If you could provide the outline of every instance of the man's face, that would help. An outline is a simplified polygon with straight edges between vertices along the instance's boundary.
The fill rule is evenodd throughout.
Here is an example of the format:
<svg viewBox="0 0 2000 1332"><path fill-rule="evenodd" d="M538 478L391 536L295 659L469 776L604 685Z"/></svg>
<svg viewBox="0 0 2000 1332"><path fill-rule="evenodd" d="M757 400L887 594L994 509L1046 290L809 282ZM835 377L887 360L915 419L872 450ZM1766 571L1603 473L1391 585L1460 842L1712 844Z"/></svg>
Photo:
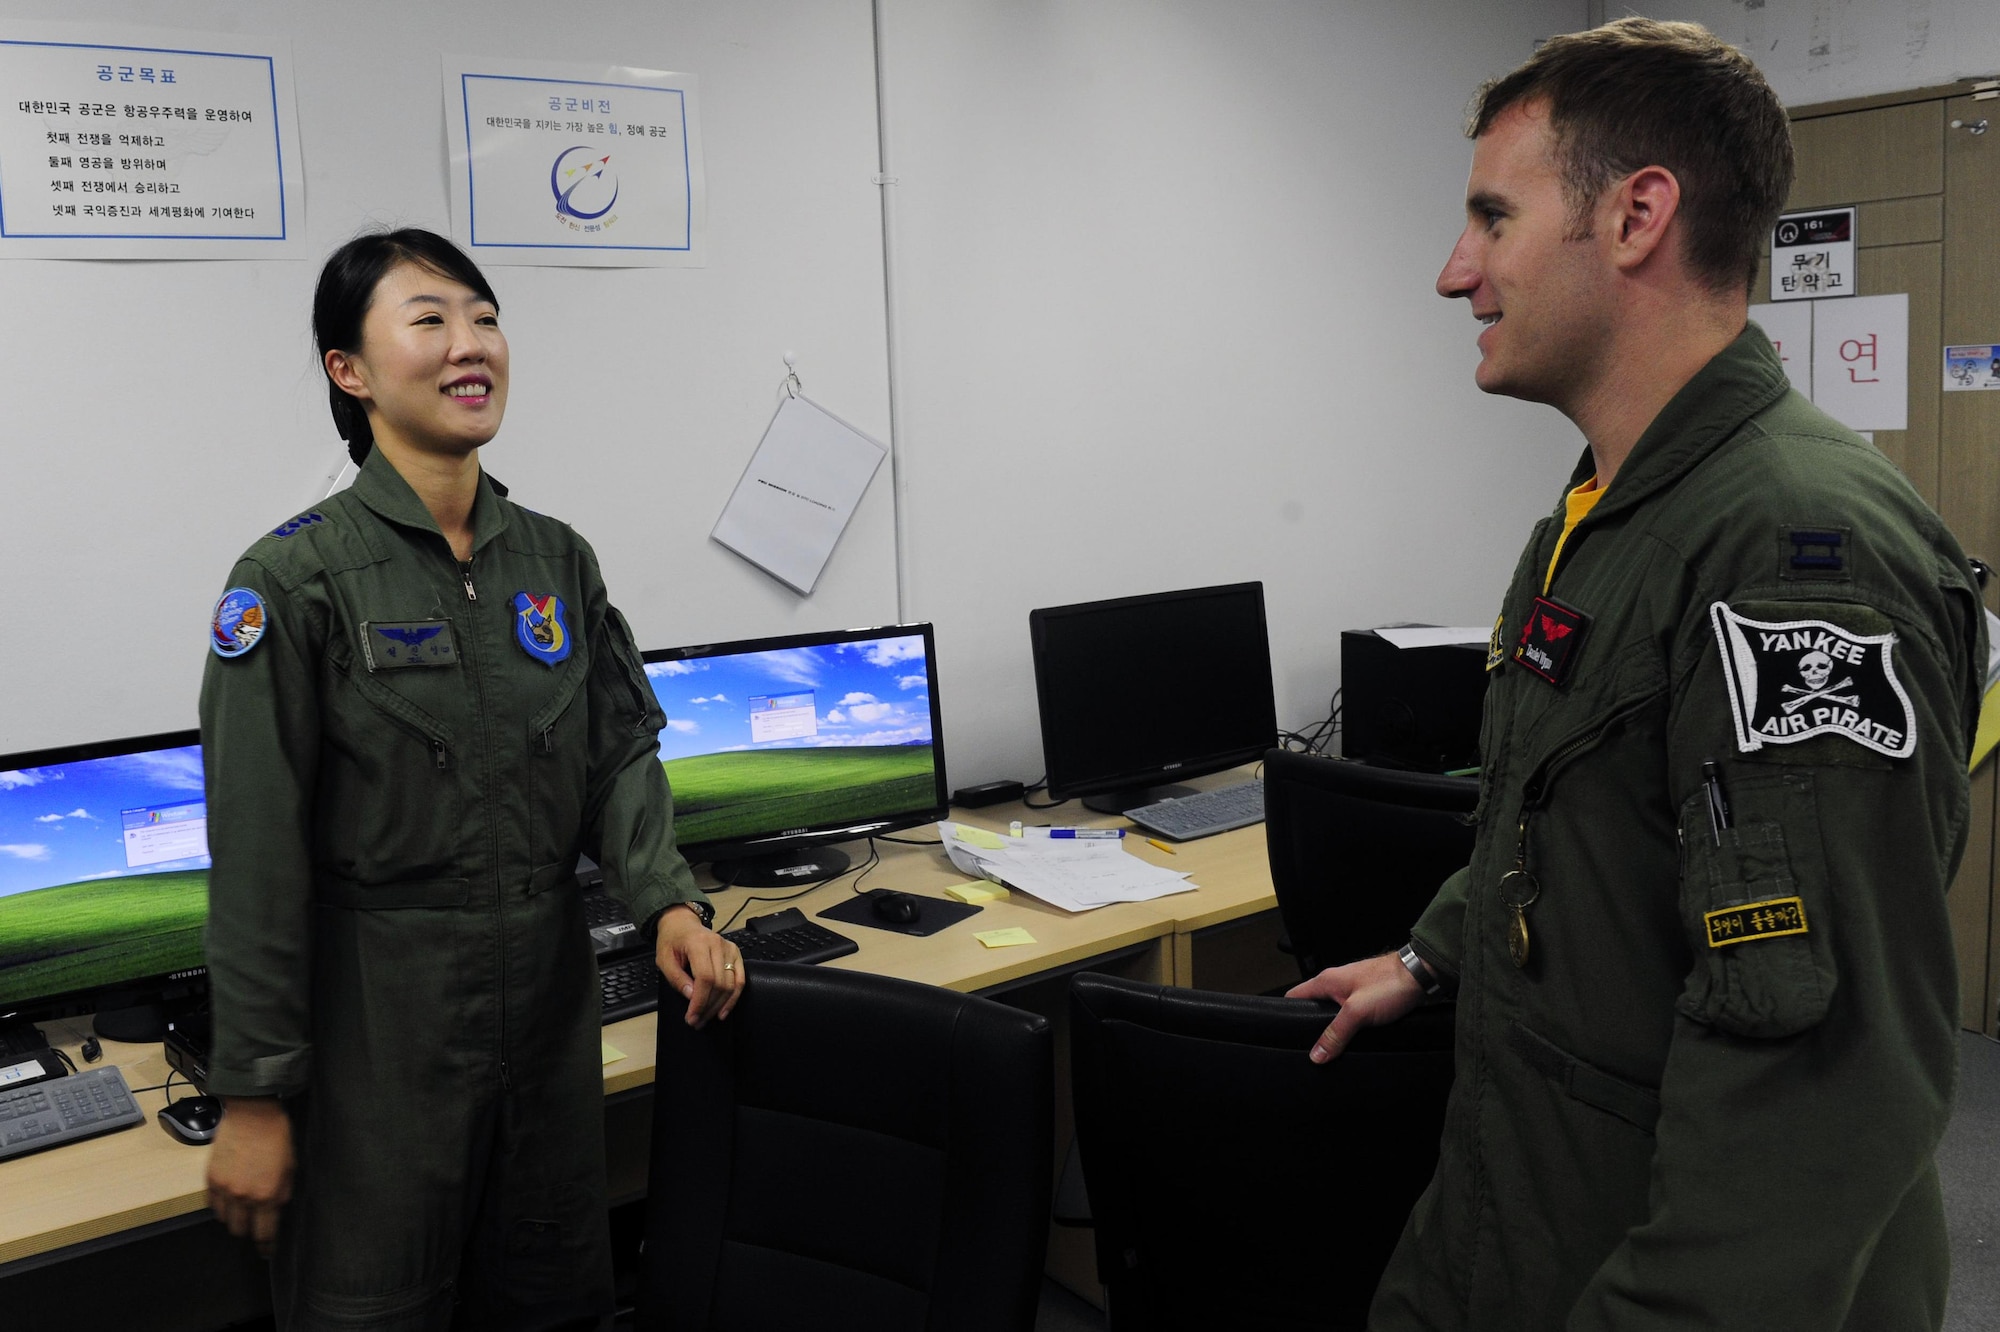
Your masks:
<svg viewBox="0 0 2000 1332"><path fill-rule="evenodd" d="M1480 389L1564 408L1591 379L1610 330L1612 270L1598 236L1572 237L1570 207L1556 166L1545 101L1509 106L1476 142L1466 198L1467 223L1435 285L1441 296L1468 298L1474 316L1487 325L1476 341L1483 355L1474 377Z"/></svg>

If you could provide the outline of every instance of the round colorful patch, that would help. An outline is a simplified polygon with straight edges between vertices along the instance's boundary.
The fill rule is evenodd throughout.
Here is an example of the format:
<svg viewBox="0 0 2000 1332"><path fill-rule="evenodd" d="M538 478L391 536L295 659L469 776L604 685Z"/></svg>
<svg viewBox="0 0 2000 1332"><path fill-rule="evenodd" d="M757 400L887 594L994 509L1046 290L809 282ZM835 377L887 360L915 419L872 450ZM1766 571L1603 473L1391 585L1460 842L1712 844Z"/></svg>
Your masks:
<svg viewBox="0 0 2000 1332"><path fill-rule="evenodd" d="M245 654L259 642L269 624L264 600L253 590L239 587L227 590L216 603L211 622L211 646L217 655L224 658L233 658Z"/></svg>

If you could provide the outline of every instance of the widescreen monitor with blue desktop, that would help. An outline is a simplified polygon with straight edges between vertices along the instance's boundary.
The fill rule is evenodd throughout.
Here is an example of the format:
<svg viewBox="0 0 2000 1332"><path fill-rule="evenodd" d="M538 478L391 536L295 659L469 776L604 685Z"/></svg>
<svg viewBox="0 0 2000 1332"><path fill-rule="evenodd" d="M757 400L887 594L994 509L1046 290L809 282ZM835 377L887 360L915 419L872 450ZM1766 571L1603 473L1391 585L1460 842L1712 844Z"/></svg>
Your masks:
<svg viewBox="0 0 2000 1332"><path fill-rule="evenodd" d="M751 886L802 885L843 872L850 858L829 843L905 828L946 816L948 806L932 625L914 624L693 646L644 653L648 680L666 715L659 754L672 791L677 841L690 861L713 861L723 883Z"/></svg>
<svg viewBox="0 0 2000 1332"><path fill-rule="evenodd" d="M203 948L209 864L202 757L197 731L0 756L0 1026L97 1008L100 1034L126 1039L157 1039L158 1003L192 992L205 970Z"/></svg>

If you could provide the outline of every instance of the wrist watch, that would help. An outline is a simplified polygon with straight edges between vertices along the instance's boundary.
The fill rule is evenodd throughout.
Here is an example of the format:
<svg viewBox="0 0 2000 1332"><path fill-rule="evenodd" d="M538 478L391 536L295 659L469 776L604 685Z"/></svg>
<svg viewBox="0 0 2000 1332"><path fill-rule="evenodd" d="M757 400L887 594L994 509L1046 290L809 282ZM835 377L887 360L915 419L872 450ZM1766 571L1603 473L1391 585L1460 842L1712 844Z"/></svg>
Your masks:
<svg viewBox="0 0 2000 1332"><path fill-rule="evenodd" d="M713 929L714 909L710 903L699 899L691 899L672 905L686 907L692 910L696 915L705 929Z"/></svg>
<svg viewBox="0 0 2000 1332"><path fill-rule="evenodd" d="M1405 943L1398 954L1398 959L1420 986L1427 996L1438 996L1443 990L1442 982L1433 970L1415 950L1411 943Z"/></svg>

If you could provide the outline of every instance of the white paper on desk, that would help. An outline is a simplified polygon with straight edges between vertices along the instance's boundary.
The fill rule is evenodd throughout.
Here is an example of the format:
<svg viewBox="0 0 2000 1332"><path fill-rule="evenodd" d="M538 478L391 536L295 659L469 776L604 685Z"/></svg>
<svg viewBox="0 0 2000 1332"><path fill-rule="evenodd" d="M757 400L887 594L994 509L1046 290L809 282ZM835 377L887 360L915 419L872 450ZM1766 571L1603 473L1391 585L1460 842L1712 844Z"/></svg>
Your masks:
<svg viewBox="0 0 2000 1332"><path fill-rule="evenodd" d="M809 595L887 451L885 447L804 397L787 397L780 405L711 535L713 540L766 571L802 595Z"/></svg>
<svg viewBox="0 0 2000 1332"><path fill-rule="evenodd" d="M980 845L958 839L957 824L944 820L937 825L949 858L962 872L1005 885L1067 911L1078 912L1118 902L1145 901L1196 889L1186 874L1153 865L1126 852L1122 839L999 838L1000 846Z"/></svg>
<svg viewBox="0 0 2000 1332"><path fill-rule="evenodd" d="M1482 626L1459 627L1405 626L1378 628L1373 632L1399 649L1444 645L1469 644L1487 645L1491 635L1491 628Z"/></svg>

